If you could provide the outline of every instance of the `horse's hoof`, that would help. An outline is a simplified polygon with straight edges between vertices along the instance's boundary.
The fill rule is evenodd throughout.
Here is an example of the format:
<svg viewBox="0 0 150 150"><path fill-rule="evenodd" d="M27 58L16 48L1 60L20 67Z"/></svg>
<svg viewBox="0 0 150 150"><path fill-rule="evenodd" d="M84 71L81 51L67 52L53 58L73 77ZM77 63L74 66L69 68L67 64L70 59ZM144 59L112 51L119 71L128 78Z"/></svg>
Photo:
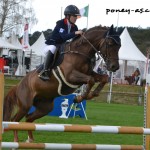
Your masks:
<svg viewBox="0 0 150 150"><path fill-rule="evenodd" d="M32 139L28 139L27 138L26 143L32 143L34 141Z"/></svg>
<svg viewBox="0 0 150 150"><path fill-rule="evenodd" d="M32 143L34 141L32 139L28 139L27 138L26 143Z"/></svg>
<svg viewBox="0 0 150 150"><path fill-rule="evenodd" d="M78 103L76 97L73 101L73 103Z"/></svg>
<svg viewBox="0 0 150 150"><path fill-rule="evenodd" d="M27 138L26 143L31 143L35 140L29 138L28 136L28 140Z"/></svg>
<svg viewBox="0 0 150 150"><path fill-rule="evenodd" d="M75 97L73 101L73 103L80 103L82 100L83 99L81 95L79 95Z"/></svg>

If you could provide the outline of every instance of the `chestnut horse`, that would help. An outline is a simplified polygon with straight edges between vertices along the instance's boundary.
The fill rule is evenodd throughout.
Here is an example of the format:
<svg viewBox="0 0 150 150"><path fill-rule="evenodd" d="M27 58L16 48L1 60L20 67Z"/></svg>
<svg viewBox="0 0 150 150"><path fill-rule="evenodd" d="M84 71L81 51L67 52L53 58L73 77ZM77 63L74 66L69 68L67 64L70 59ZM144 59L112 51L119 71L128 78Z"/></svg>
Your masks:
<svg viewBox="0 0 150 150"><path fill-rule="evenodd" d="M74 102L80 102L84 99L88 100L98 95L104 86L108 81L108 76L98 74L93 71L96 59L95 55L97 54L98 58L102 57L107 65L107 69L114 72L119 69L118 54L119 49L121 45L120 37L115 31L112 24L110 28L99 26L94 27L89 29L90 30L85 31L83 35L71 41L70 43L66 43L64 47L64 58L61 64L53 68L51 73L50 80L46 81L41 80L38 76L38 72L36 69L30 72L22 79L20 83L10 90L5 98L4 103L4 121L13 121L18 122L24 117L26 118L26 122L31 122L48 114L53 108L54 98L55 98L61 95L65 95L73 93L75 90L84 84L86 84L86 88L83 93L75 98ZM36 109L33 113L29 114L28 113L32 105L36 107ZM28 132L29 141L33 141L33 136L31 131ZM18 141L18 136L17 131L14 131L14 141ZM98 84L94 91L90 90L97 81ZM18 106L17 112L13 115L14 106Z"/></svg>
<svg viewBox="0 0 150 150"><path fill-rule="evenodd" d="M138 76L136 81L135 82L135 78L132 74L132 76L124 76L124 79L128 81L129 85L137 85L138 81L139 81L139 77Z"/></svg>
<svg viewBox="0 0 150 150"><path fill-rule="evenodd" d="M134 81L134 76L124 76L124 80L128 81L129 85L130 85L134 84L135 80Z"/></svg>

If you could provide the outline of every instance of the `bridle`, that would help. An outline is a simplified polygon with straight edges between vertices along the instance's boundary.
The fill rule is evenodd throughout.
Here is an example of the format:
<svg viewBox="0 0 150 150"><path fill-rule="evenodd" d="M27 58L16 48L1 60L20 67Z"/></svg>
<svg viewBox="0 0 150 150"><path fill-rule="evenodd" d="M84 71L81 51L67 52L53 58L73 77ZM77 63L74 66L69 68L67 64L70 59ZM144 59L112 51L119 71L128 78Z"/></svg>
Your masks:
<svg viewBox="0 0 150 150"><path fill-rule="evenodd" d="M106 62L111 59L117 59L118 61L118 58L116 58L108 57L108 53L110 45L108 42L110 42L107 40L112 39L117 45L121 45L120 42L118 42L115 38L116 36L119 40L120 39L118 35L107 35L104 40L100 43L100 46L99 51L100 55L105 61ZM105 48L106 46L105 50L106 48L106 53L105 54L101 53L100 48L101 50L104 44L105 42Z"/></svg>

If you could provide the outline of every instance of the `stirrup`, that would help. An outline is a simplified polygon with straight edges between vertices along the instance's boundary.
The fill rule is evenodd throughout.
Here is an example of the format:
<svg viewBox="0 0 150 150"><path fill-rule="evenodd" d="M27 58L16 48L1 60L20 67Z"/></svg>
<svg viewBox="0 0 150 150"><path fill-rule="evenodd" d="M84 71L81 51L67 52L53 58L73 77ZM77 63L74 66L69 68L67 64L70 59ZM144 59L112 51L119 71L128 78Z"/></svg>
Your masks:
<svg viewBox="0 0 150 150"><path fill-rule="evenodd" d="M47 70L43 70L39 73L38 77L43 80L46 81L46 80L50 80L50 78L48 74L48 71Z"/></svg>
<svg viewBox="0 0 150 150"><path fill-rule="evenodd" d="M38 76L39 78L45 81L48 80L50 80L49 76L39 75Z"/></svg>
<svg viewBox="0 0 150 150"><path fill-rule="evenodd" d="M46 70L43 70L39 72L38 76L40 77L45 71Z"/></svg>

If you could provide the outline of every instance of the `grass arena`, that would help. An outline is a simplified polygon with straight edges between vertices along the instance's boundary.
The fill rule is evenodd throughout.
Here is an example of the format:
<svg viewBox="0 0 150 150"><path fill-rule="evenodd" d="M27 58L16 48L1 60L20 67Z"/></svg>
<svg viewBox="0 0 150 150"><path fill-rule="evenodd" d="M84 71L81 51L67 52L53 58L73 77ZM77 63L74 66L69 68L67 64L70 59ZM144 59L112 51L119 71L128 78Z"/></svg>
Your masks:
<svg viewBox="0 0 150 150"><path fill-rule="evenodd" d="M76 150L89 150L149 150L149 137L150 131L149 127L150 123L147 117L145 117L149 115L150 111L149 112L150 104L146 100L150 98L149 87L145 95L145 101L144 106L138 106L114 104L96 103L91 101L87 102L86 112L89 120L82 119L78 117L74 118L65 119L61 119L57 117L46 116L36 121L35 124L29 123L24 123L24 119L21 123L16 123L2 122L2 118L1 116L0 119L0 135L1 149L5 148L34 149L45 149ZM1 107L0 112L2 116L2 102L4 95L4 78L3 74L0 74L0 89L1 93L0 97L1 103ZM35 139L35 143L26 143L27 135L27 130L35 131L34 133ZM20 142L13 142L13 133L9 130L19 130ZM146 136L143 138L143 134Z"/></svg>

